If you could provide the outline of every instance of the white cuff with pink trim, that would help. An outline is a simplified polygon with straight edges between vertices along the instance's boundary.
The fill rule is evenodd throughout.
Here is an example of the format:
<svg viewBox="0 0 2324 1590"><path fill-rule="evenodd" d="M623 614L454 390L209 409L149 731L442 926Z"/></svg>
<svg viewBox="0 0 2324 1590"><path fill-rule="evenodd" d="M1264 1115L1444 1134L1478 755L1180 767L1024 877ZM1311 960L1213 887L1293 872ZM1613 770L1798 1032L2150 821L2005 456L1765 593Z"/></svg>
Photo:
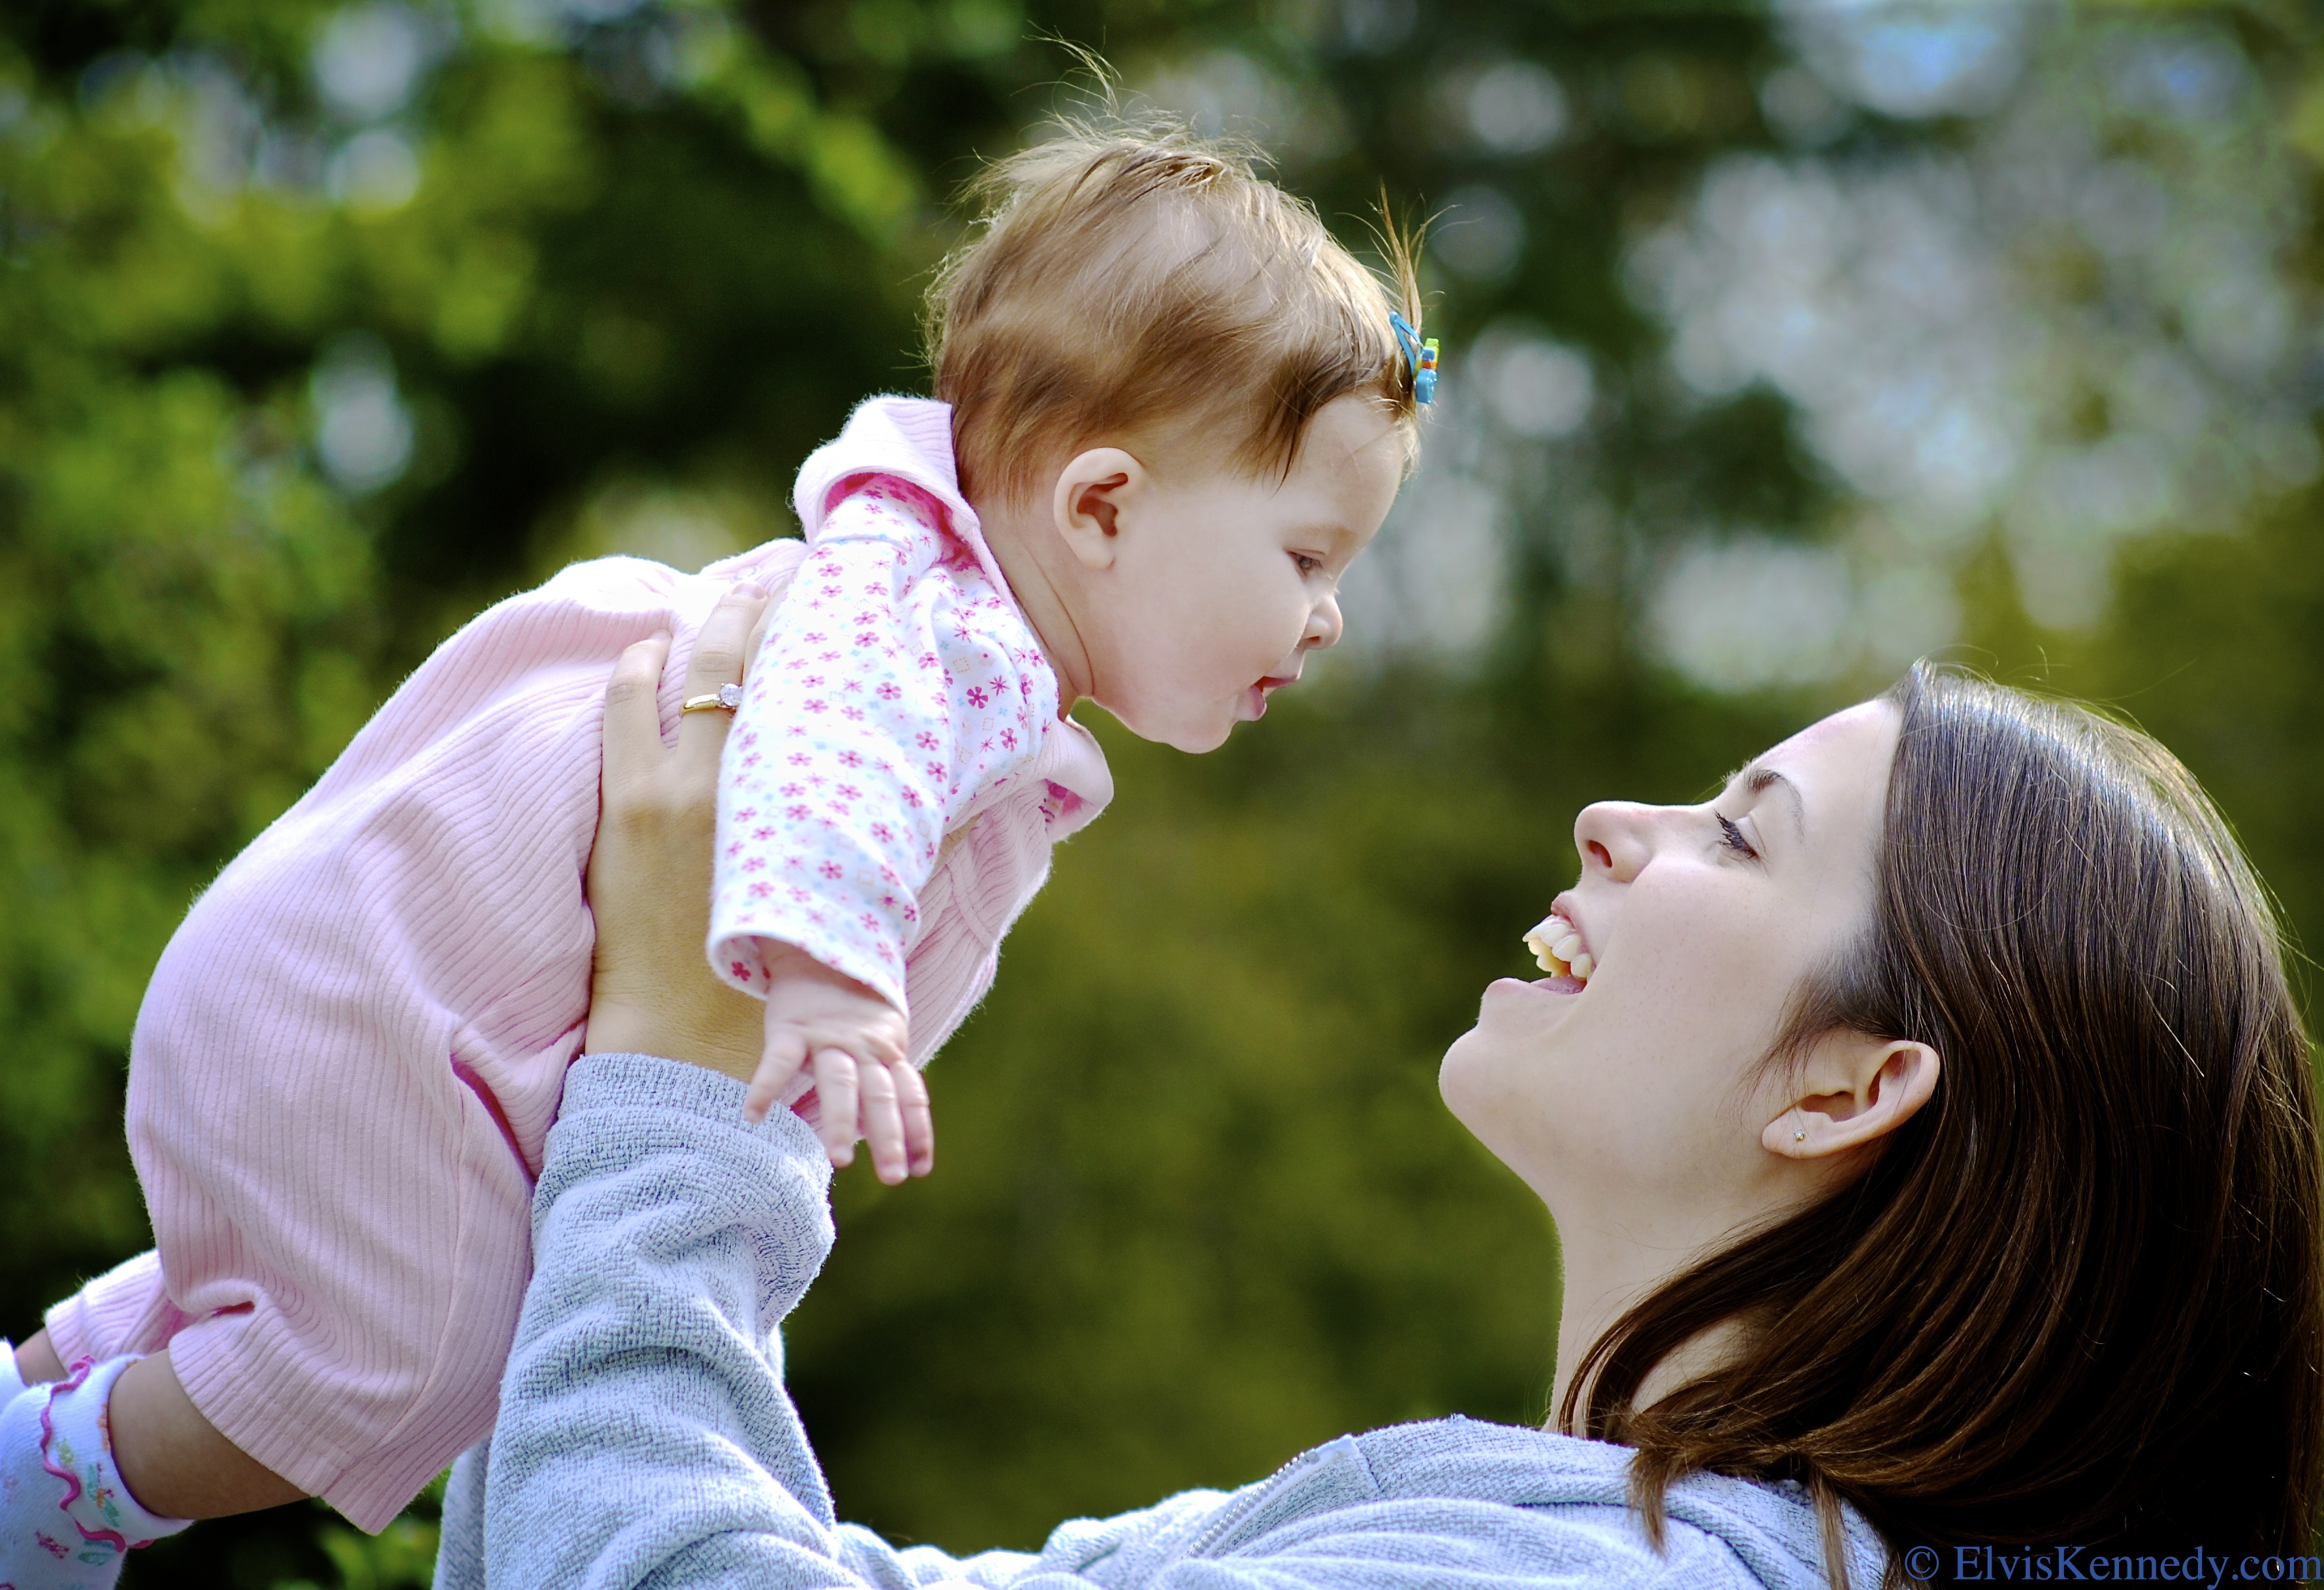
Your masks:
<svg viewBox="0 0 2324 1590"><path fill-rule="evenodd" d="M0 1582L19 1590L106 1590L116 1584L124 1553L183 1529L191 1521L152 1515L131 1495L114 1465L106 1408L114 1383L137 1355L127 1355L98 1364L83 1358L64 1381L22 1390L0 1409Z"/></svg>

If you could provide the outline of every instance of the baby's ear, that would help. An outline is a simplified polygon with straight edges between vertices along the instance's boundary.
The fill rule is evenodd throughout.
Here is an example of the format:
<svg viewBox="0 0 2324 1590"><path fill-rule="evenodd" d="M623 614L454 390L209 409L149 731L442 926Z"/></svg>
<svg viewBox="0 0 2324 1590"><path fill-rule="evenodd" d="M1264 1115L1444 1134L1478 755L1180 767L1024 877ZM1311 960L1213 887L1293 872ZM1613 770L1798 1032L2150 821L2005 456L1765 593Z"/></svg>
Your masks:
<svg viewBox="0 0 2324 1590"><path fill-rule="evenodd" d="M1074 456L1059 473L1051 501L1054 524L1076 558L1089 569L1098 572L1111 567L1119 554L1120 515L1147 488L1149 476L1136 457L1119 448L1096 448Z"/></svg>

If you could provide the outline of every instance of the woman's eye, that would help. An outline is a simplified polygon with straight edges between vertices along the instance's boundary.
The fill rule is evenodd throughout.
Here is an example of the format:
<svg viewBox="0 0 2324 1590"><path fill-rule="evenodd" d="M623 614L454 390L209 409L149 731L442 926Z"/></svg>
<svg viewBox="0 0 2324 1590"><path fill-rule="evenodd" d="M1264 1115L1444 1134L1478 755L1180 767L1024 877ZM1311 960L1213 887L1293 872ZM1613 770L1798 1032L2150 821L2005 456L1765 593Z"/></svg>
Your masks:
<svg viewBox="0 0 2324 1590"><path fill-rule="evenodd" d="M1757 853L1746 837L1738 825L1722 815L1713 812L1720 826L1726 846L1745 858L1757 860Z"/></svg>

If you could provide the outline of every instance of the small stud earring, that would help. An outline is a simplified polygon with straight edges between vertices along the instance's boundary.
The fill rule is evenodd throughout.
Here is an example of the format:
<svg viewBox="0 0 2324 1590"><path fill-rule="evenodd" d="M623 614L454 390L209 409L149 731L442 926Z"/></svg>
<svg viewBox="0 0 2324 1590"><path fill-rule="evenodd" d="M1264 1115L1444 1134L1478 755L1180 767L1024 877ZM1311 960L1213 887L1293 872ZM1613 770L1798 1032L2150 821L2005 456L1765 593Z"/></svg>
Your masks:
<svg viewBox="0 0 2324 1590"><path fill-rule="evenodd" d="M1804 1142L1806 1136L1805 1131L1795 1131L1794 1137L1794 1142Z"/></svg>

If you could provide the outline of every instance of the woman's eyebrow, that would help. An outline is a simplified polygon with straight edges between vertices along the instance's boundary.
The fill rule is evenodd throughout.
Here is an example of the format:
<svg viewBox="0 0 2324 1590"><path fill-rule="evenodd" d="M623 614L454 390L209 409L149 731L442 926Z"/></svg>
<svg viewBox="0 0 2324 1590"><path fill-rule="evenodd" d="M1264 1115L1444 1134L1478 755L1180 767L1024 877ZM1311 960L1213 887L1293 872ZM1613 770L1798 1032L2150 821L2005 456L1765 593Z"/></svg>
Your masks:
<svg viewBox="0 0 2324 1590"><path fill-rule="evenodd" d="M1755 798L1772 787L1779 786L1788 797L1794 828L1804 843L1804 803L1797 786L1785 775L1772 769L1758 767L1748 770L1746 788Z"/></svg>

